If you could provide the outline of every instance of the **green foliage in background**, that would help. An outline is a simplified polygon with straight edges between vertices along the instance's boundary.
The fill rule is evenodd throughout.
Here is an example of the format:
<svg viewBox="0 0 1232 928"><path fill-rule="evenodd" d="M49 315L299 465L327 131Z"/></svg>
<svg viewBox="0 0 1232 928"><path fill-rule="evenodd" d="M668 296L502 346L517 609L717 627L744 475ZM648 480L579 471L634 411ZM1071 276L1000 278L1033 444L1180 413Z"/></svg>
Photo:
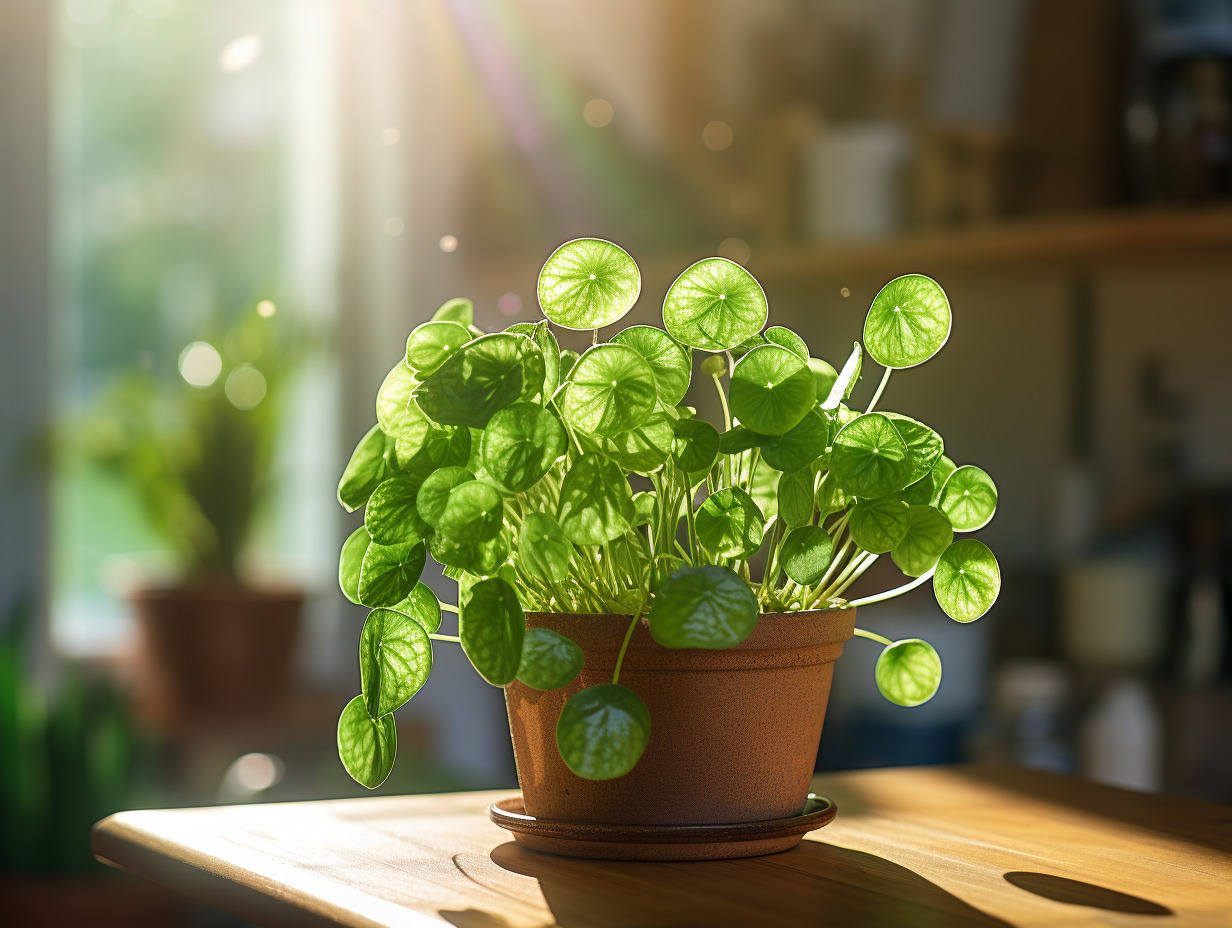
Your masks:
<svg viewBox="0 0 1232 928"><path fill-rule="evenodd" d="M937 602L953 620L971 622L992 607L1001 586L996 560L981 542L953 537L987 525L997 503L996 487L986 473L971 465L955 468L938 433L917 419L877 408L892 371L929 360L948 340L952 316L946 294L929 278L911 274L887 283L870 307L863 334L840 368L812 355L804 337L780 326L764 330L769 306L760 284L742 266L718 257L700 261L682 272L663 299L663 329L636 325L600 342L598 330L622 319L641 293L641 274L630 255L612 243L587 238L564 244L547 259L537 291L545 320L486 335L476 328L469 302L453 299L410 335L405 355L387 375L376 399L376 426L358 443L339 484L339 501L350 511L365 507L364 524L345 541L339 568L340 587L352 601L372 609L360 647L361 694L347 706L339 725L339 750L348 772L371 788L388 776L396 746L391 714L423 684L431 664L431 639L458 641L484 679L500 687L518 679L540 690L567 685L581 672L583 657L578 645L553 631L525 630L524 611L628 615L631 631L644 616L658 644L672 648L731 648L748 638L762 613L850 608L894 597L932 580ZM623 647L611 683L588 687L568 700L556 730L561 756L578 776L607 780L630 771L646 746L652 721L638 695L619 683ZM874 675L884 697L904 707L926 702L938 689L942 667L934 649L916 638L898 642L858 629L885 647ZM902 586L848 603L842 596L879 558L888 555L906 576ZM681 403L697 369L717 392L723 414L721 430ZM460 605L441 605L418 579L429 555L459 584ZM867 355L885 369L871 401L863 411L849 404ZM561 350L549 325L593 331L592 346L581 355ZM459 637L436 634L441 608L459 612Z"/></svg>

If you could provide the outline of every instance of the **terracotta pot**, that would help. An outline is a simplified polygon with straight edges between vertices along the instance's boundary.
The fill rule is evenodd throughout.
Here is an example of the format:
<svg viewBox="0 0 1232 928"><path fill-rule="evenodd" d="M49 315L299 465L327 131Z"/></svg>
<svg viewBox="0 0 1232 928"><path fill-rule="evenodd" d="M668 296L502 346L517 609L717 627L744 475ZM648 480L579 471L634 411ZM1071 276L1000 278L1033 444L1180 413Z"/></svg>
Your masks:
<svg viewBox="0 0 1232 928"><path fill-rule="evenodd" d="M573 775L561 759L555 740L556 722L567 699L585 687L611 681L614 664L629 621L627 616L529 613L527 628L550 627L574 640L586 654L585 668L570 685L553 691L538 691L516 681L506 688L506 699L519 779L528 816L579 822L650 825L735 824L796 816L804 807L814 769L831 683L833 666L854 629L855 609L762 615L751 637L729 650L667 649L654 642L644 619L635 631L618 681L638 694L648 707L652 723L647 749L633 771L616 780L592 781Z"/></svg>
<svg viewBox="0 0 1232 928"><path fill-rule="evenodd" d="M139 590L130 596L142 633L141 669L147 704L156 716L226 717L258 711L276 702L288 689L290 660L297 635L304 596L300 591L255 589L231 586L194 586Z"/></svg>

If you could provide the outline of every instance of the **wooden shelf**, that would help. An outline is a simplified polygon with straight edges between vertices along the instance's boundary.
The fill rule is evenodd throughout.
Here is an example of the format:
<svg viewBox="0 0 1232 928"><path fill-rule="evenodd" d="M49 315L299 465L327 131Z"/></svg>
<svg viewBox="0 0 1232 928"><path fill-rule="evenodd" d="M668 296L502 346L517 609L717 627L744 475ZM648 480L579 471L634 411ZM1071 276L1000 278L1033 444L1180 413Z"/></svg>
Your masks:
<svg viewBox="0 0 1232 928"><path fill-rule="evenodd" d="M1136 263L1146 260L1232 257L1232 207L1206 209L1128 210L1045 218L972 227L959 231L930 233L882 243L853 245L753 245L749 268L758 276L776 280L824 278L917 272L930 273L942 270L1017 268L1031 266L1080 270L1096 264Z"/></svg>

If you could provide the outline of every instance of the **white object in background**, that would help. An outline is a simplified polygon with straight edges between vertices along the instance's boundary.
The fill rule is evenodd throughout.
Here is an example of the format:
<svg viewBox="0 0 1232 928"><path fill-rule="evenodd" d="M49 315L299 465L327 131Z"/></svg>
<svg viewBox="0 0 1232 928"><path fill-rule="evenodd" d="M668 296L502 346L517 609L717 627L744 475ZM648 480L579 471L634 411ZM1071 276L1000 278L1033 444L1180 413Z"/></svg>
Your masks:
<svg viewBox="0 0 1232 928"><path fill-rule="evenodd" d="M866 241L892 237L899 229L900 178L910 150L910 138L903 126L888 122L869 122L860 124L823 126L806 145L803 162L807 231L811 237L828 241Z"/></svg>
<svg viewBox="0 0 1232 928"><path fill-rule="evenodd" d="M1147 686L1139 680L1126 677L1111 684L1091 711L1082 728L1081 751L1084 775L1110 785L1150 792L1162 789L1162 721Z"/></svg>
<svg viewBox="0 0 1232 928"><path fill-rule="evenodd" d="M1158 664L1164 650L1170 570L1146 558L1101 558L1081 561L1066 569L1063 577L1062 606L1062 639L1066 655L1077 667L1123 673L1136 673L1150 670Z"/></svg>

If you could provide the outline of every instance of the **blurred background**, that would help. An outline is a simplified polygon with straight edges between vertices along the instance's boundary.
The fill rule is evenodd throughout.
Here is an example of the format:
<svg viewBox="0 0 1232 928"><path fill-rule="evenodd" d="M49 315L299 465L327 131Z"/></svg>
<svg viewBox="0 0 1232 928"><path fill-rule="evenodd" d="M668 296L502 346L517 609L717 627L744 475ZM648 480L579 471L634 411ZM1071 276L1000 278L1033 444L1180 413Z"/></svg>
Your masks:
<svg viewBox="0 0 1232 928"><path fill-rule="evenodd" d="M350 449L372 423L375 390L413 327L449 296L470 296L485 328L534 318L537 268L559 242L584 234L618 240L643 266L643 297L629 321L657 322L665 286L690 262L716 252L746 265L767 289L773 321L801 332L815 355L841 364L880 285L899 273L926 272L947 288L955 313L953 336L938 360L893 378L884 403L939 428L955 461L980 463L1000 485L1000 512L984 536L1000 558L1006 586L994 611L971 628L946 621L927 593L868 610L860 622L890 637L921 636L938 646L947 674L934 702L910 711L882 702L870 679L877 649L852 641L836 676L820 768L998 759L1225 802L1232 799L1232 196L1232 0L519 0L8 0L0 9L0 891L16 909L80 905L97 921L99 897L123 898L126 924L206 917L131 881L109 881L88 858L89 823L121 807L356 795L334 754L334 722L358 683L354 647L364 614L336 590L336 551L357 520L337 507L333 489ZM429 684L399 715L400 759L383 793L514 785L503 701L445 644ZM427 578L452 601L452 583Z"/></svg>

